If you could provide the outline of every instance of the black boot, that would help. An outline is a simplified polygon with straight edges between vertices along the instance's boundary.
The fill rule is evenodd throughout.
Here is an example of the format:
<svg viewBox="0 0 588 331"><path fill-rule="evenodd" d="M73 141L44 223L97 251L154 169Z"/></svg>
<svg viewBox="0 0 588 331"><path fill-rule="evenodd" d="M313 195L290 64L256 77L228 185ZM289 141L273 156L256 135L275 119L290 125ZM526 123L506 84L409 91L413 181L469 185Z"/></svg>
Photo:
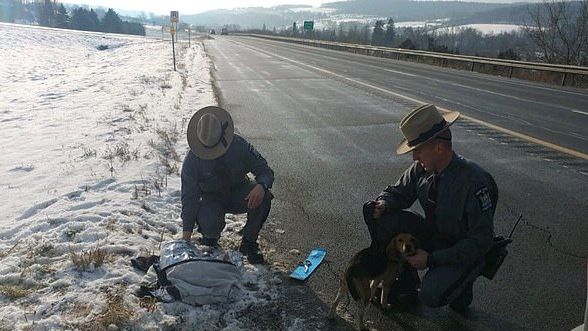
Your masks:
<svg viewBox="0 0 588 331"><path fill-rule="evenodd" d="M403 270L391 287L388 299L389 303L403 306L414 305L419 302L418 295L418 289L420 285L420 279L416 269L408 266L404 266Z"/></svg>
<svg viewBox="0 0 588 331"><path fill-rule="evenodd" d="M473 297L473 281L464 286L462 293L449 304L450 308L456 312L460 314L465 314L468 312L470 304L472 303Z"/></svg>
<svg viewBox="0 0 588 331"><path fill-rule="evenodd" d="M202 238L199 239L199 244L202 245L212 247L219 247L218 242L218 240L219 239L202 237Z"/></svg>
<svg viewBox="0 0 588 331"><path fill-rule="evenodd" d="M264 262L264 258L263 254L259 248L258 244L255 242L251 242L244 240L243 239L240 245L239 250L243 255L247 256L248 261L252 264L263 264Z"/></svg>

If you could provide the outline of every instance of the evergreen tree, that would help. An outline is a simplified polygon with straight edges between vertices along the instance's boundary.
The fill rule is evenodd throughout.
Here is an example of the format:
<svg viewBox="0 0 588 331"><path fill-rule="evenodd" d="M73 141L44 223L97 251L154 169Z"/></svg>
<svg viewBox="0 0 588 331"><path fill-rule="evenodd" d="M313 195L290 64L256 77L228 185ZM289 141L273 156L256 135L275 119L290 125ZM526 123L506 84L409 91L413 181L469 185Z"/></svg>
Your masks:
<svg viewBox="0 0 588 331"><path fill-rule="evenodd" d="M371 44L377 46L383 46L385 41L385 35L383 27L384 26L384 22L380 20L376 20L375 26L373 30Z"/></svg>
<svg viewBox="0 0 588 331"><path fill-rule="evenodd" d="M58 28L69 28L69 24L70 18L63 4L60 4L57 8L55 16L55 19L54 26Z"/></svg>
<svg viewBox="0 0 588 331"><path fill-rule="evenodd" d="M394 21L391 17L390 19L389 17L385 34L384 42L386 46L393 46L396 33L395 30Z"/></svg>
<svg viewBox="0 0 588 331"><path fill-rule="evenodd" d="M44 26L53 26L54 19L54 15L53 4L50 0L44 0L44 2L42 3L37 3L37 13L38 21L39 25Z"/></svg>
<svg viewBox="0 0 588 331"><path fill-rule="evenodd" d="M89 27L90 31L100 31L100 22L96 13L93 9L90 9L88 16Z"/></svg>
<svg viewBox="0 0 588 331"><path fill-rule="evenodd" d="M0 21L14 23L16 19L21 19L23 14L23 5L21 0L5 0L0 2Z"/></svg>
<svg viewBox="0 0 588 331"><path fill-rule="evenodd" d="M121 24L123 24L123 33L135 35L145 36L145 29L143 25L143 24L136 22L129 22L125 21Z"/></svg>
<svg viewBox="0 0 588 331"><path fill-rule="evenodd" d="M96 14L93 10L88 11L87 9L79 7L73 10L71 17L71 23L70 25L72 29L82 30L89 31L99 31L100 26L99 25L99 21Z"/></svg>
<svg viewBox="0 0 588 331"><path fill-rule="evenodd" d="M101 24L101 29L103 32L114 33L123 33L123 23L119 16L114 10L110 8L106 13L103 18Z"/></svg>

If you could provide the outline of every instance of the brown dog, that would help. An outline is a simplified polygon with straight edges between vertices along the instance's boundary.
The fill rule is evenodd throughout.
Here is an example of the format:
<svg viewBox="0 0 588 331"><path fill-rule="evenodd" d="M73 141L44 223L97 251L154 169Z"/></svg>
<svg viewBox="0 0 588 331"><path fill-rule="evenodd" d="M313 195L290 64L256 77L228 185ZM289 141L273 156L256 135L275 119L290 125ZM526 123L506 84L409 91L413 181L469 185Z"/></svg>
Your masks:
<svg viewBox="0 0 588 331"><path fill-rule="evenodd" d="M351 260L340 282L340 286L334 302L330 309L327 318L335 319L336 309L343 296L351 295L354 301L359 301L362 305L356 319L358 327L361 331L365 329L363 318L366 310L378 287L382 282L381 306L387 310L390 306L387 301L391 285L396 279L400 272L405 257L415 254L419 244L418 240L413 236L404 232L394 237L383 252L371 247L364 249L356 254Z"/></svg>

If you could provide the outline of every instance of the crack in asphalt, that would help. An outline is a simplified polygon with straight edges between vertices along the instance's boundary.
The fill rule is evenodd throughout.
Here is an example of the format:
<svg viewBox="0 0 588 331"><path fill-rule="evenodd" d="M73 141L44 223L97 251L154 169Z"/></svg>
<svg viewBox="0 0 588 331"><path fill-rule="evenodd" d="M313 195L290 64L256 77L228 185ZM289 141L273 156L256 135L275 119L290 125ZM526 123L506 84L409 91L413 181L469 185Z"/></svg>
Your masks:
<svg viewBox="0 0 588 331"><path fill-rule="evenodd" d="M557 247L552 241L553 235L550 229L548 228L544 228L525 221L523 224L533 229L544 233L548 235L546 241L549 246L557 252L564 255L571 257L583 259L587 259L588 255L579 255L565 250Z"/></svg>

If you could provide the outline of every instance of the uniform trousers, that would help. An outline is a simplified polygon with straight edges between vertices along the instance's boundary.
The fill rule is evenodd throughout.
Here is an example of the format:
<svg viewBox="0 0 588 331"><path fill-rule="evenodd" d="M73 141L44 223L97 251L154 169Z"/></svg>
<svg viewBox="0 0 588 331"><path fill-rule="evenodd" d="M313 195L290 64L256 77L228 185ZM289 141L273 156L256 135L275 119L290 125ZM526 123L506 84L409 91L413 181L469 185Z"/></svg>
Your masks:
<svg viewBox="0 0 588 331"><path fill-rule="evenodd" d="M247 213L247 221L243 230L243 239L254 244L257 241L259 233L269 214L271 203L273 196L270 191L266 190L263 201L256 209L250 209L247 207L248 201L244 199L257 184L254 180L249 180L235 186L226 194L209 194L203 193L199 208L197 215L197 220L198 230L205 238L218 239L226 224L225 219L225 214L228 213L238 214Z"/></svg>

